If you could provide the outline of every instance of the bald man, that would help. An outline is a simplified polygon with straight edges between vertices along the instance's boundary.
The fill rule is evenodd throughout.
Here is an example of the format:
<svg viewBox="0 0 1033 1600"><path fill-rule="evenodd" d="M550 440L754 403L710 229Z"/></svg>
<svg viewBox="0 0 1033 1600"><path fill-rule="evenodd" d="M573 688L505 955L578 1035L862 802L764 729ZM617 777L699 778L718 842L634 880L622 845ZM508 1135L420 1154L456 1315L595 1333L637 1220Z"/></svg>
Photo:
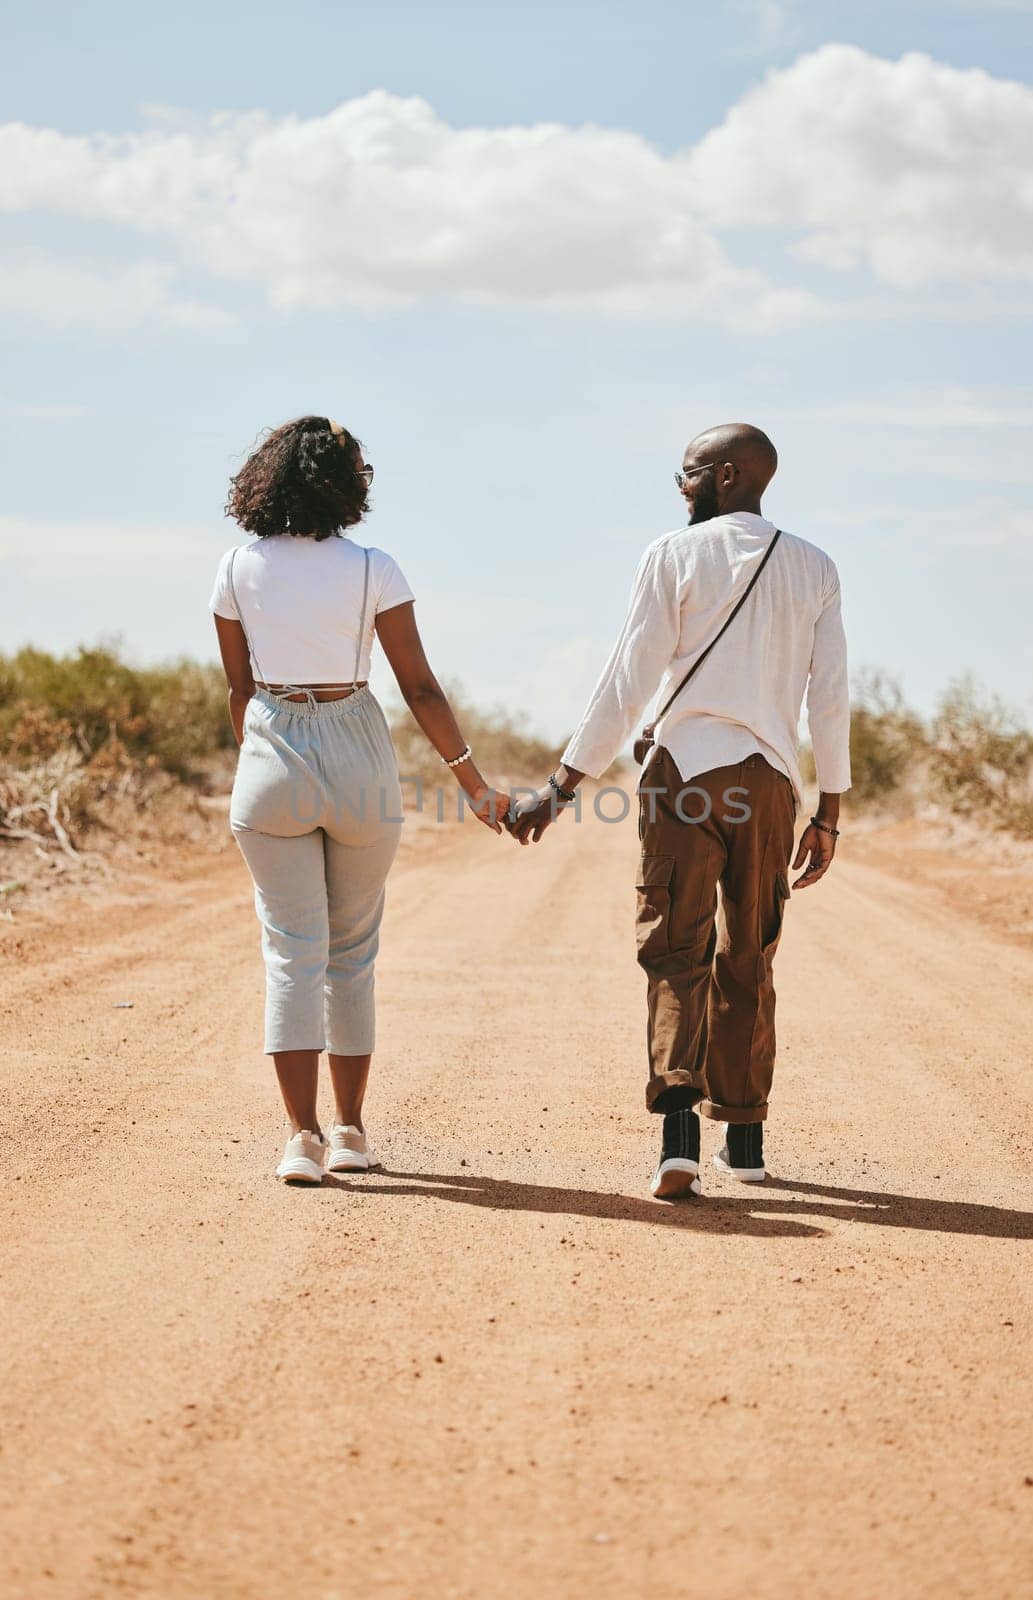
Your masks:
<svg viewBox="0 0 1033 1600"><path fill-rule="evenodd" d="M804 868L793 889L812 887L826 874L836 849L840 796L850 785L848 680L838 574L832 560L815 545L777 528L761 514L761 498L777 467L777 453L766 434L747 424L711 428L688 444L676 481L688 511L688 525L653 541L640 560L624 625L560 765L543 788L519 804L508 826L521 843L539 840L586 776L599 777L623 748L658 688L663 707L639 783L638 959L648 978L648 1109L664 1116L660 1159L650 1187L656 1197L671 1200L700 1193L700 1113L724 1125L724 1140L713 1161L721 1173L750 1183L766 1178L762 1138L775 1062L773 963L790 889L788 873ZM820 797L793 856L795 826L802 799L797 729L805 694ZM685 685L685 675L715 645Z"/></svg>

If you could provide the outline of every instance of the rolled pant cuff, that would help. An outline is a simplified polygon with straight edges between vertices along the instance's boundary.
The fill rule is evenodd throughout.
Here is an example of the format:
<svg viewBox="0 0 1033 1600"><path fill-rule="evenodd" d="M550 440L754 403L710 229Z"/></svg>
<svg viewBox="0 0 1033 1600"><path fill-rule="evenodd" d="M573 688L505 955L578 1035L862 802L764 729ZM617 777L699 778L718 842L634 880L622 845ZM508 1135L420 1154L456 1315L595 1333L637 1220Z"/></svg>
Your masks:
<svg viewBox="0 0 1033 1600"><path fill-rule="evenodd" d="M709 1119L735 1125L742 1125L763 1122L767 1119L768 1106L766 1102L758 1106L745 1108L718 1104L708 1099L704 1099L696 1106L698 1112Z"/></svg>
<svg viewBox="0 0 1033 1600"><path fill-rule="evenodd" d="M655 1110L657 1100L668 1090L677 1087L686 1087L694 1089L705 1095L706 1087L702 1073L683 1070L677 1070L655 1075L649 1079L646 1089L646 1106L649 1111Z"/></svg>

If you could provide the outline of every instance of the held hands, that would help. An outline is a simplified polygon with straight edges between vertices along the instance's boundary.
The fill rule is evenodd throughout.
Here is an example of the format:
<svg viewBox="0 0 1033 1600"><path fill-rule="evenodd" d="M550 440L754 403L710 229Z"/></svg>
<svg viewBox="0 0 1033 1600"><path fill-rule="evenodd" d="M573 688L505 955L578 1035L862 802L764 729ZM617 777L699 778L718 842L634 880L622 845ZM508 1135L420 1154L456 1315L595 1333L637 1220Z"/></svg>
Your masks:
<svg viewBox="0 0 1033 1600"><path fill-rule="evenodd" d="M487 786L482 786L468 796L467 804L477 819L497 834L501 833L504 827L509 830L509 818L513 804L512 798L507 792L496 790Z"/></svg>
<svg viewBox="0 0 1033 1600"><path fill-rule="evenodd" d="M517 804L509 793L484 786L467 796L466 806L479 820L497 834L505 830L521 844L528 844L532 835L536 843L549 824L557 816L556 795L547 787Z"/></svg>
<svg viewBox="0 0 1033 1600"><path fill-rule="evenodd" d="M551 786L547 786L526 797L515 807L506 824L508 832L523 846L532 841L538 842L548 827L555 822L560 811L566 808Z"/></svg>
<svg viewBox="0 0 1033 1600"><path fill-rule="evenodd" d="M546 786L516 803L509 793L485 786L467 797L467 806L479 820L497 834L505 830L522 845L539 841L546 829L565 807L550 787Z"/></svg>
<svg viewBox="0 0 1033 1600"><path fill-rule="evenodd" d="M504 829L522 845L539 841L547 828L556 820L561 810L566 809L574 802L575 796L572 788L566 789L563 784L576 785L583 775L561 765L562 783L554 777L545 785L528 795L518 803L511 794L488 785L476 770L459 779L467 797L467 803L480 822L500 834Z"/></svg>

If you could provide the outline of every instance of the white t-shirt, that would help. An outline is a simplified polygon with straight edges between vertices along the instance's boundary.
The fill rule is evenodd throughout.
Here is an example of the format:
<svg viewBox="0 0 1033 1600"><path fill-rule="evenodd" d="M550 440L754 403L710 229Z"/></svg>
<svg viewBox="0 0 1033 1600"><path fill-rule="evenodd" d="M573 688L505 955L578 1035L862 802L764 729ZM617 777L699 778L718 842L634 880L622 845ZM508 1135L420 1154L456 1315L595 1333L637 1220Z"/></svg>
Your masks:
<svg viewBox="0 0 1033 1600"><path fill-rule="evenodd" d="M209 606L216 615L242 621L251 647L251 665L255 679L269 683L340 684L368 679L376 615L415 598L395 560L383 550L369 546L369 584L362 640L358 638L364 584L365 548L348 537L336 535L320 541L307 537L277 535L255 538L237 548L233 566L234 602L229 583L230 550L221 557Z"/></svg>

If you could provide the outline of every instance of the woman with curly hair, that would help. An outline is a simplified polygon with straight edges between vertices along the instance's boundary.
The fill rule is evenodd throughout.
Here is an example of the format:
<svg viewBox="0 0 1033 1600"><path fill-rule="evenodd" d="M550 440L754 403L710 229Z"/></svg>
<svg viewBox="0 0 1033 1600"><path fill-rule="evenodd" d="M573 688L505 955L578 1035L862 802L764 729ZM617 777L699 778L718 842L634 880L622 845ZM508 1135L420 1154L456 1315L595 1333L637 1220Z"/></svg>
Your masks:
<svg viewBox="0 0 1033 1600"><path fill-rule="evenodd" d="M324 1171L366 1171L379 1163L366 1137L362 1109L374 1042L374 971L387 875L397 848L402 818L397 764L385 717L367 682L374 633L378 638L416 720L461 785L476 816L498 834L511 802L484 782L425 655L414 616L413 595L396 562L384 550L358 545L347 532L365 517L373 472L357 439L335 420L307 415L273 430L233 479L227 513L256 538L222 556L210 602L229 688L230 716L240 749L230 808L230 826L253 878L266 970L265 1051L273 1057L291 1131L276 1175L292 1182L319 1183ZM325 1139L317 1113L318 1059L327 1051L335 1101L335 1122Z"/></svg>

